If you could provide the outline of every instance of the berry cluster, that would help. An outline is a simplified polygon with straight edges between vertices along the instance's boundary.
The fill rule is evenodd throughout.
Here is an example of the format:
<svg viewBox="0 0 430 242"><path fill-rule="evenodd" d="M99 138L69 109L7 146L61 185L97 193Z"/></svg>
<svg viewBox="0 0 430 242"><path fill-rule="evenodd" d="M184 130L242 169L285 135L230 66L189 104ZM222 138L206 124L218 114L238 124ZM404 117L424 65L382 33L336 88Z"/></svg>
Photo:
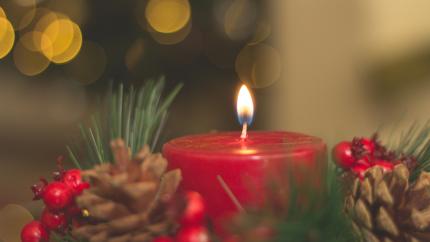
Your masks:
<svg viewBox="0 0 430 242"><path fill-rule="evenodd" d="M375 135L371 138L355 138L351 141L343 141L337 144L333 149L332 155L338 166L348 171L355 173L358 177L363 178L365 173L370 167L377 166L382 167L384 171L392 171L395 165L401 163L405 164L412 171L416 165L416 161L413 157L409 157L401 155L397 155L394 151L390 151L377 140L377 135Z"/></svg>
<svg viewBox="0 0 430 242"><path fill-rule="evenodd" d="M205 225L206 219L206 210L205 203L203 197L199 193L190 191L185 193L185 202L178 219L180 224L180 228L175 237L165 236L161 236L156 238L151 242L210 242L208 230Z"/></svg>
<svg viewBox="0 0 430 242"><path fill-rule="evenodd" d="M89 183L82 181L81 172L79 169L64 170L61 164L61 159L59 159L59 169L53 175L53 181L49 183L46 179L41 178L39 183L32 186L31 188L34 194L34 200L43 200L46 207L43 211L39 221L35 220L25 225L21 232L21 240L24 242L30 242L49 241L50 232L56 232L61 234L65 234L72 224L77 222L77 218L81 217L81 210L75 205L74 201L76 196L82 193L83 190L89 188Z"/></svg>

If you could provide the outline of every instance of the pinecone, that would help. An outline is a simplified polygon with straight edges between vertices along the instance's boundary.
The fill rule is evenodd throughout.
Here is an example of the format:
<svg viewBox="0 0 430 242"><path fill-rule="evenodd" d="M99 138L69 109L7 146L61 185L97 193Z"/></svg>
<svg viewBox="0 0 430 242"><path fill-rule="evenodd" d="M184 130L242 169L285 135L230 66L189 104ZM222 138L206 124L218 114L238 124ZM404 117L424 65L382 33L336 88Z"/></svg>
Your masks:
<svg viewBox="0 0 430 242"><path fill-rule="evenodd" d="M403 163L395 166L393 172L383 172L382 168L375 166L370 169L366 172L364 180L355 179L352 186L351 194L346 197L345 208L346 212L352 219L354 227L366 242L419 242L430 241L430 173L426 172L422 172L417 180L412 183L409 182L410 174L408 169Z"/></svg>
<svg viewBox="0 0 430 242"><path fill-rule="evenodd" d="M129 156L129 150L122 140L115 140L111 144L116 164L107 163L95 166L93 169L84 171L83 176L90 181L91 187L83 192L76 200L78 206L84 210L87 216L85 223L81 226L73 229L73 235L93 242L126 242L137 241L142 242L151 241L156 236L174 233L177 227L175 220L169 213L168 202L174 194L181 179L180 170L175 170L165 173L167 166L167 161L159 154L151 154L148 147L144 147L132 160Z"/></svg>

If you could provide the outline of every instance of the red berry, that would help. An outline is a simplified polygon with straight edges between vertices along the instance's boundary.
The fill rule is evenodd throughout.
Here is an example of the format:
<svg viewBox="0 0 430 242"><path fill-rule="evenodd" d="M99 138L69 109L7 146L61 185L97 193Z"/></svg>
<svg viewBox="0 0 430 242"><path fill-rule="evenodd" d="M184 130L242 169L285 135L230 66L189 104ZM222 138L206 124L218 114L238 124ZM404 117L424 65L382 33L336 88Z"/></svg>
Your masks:
<svg viewBox="0 0 430 242"><path fill-rule="evenodd" d="M355 162L355 159L353 155L351 143L352 142L344 141L339 143L334 147L332 154L338 166L347 169L351 168Z"/></svg>
<svg viewBox="0 0 430 242"><path fill-rule="evenodd" d="M204 226L191 226L187 227L183 227L178 233L176 237L176 241L179 242L210 242L209 236L207 230Z"/></svg>
<svg viewBox="0 0 430 242"><path fill-rule="evenodd" d="M352 170L361 180L364 179L364 176L369 167L370 166L363 165L359 164L361 165L355 165L352 169Z"/></svg>
<svg viewBox="0 0 430 242"><path fill-rule="evenodd" d="M394 168L394 164L388 161L380 160L373 162L373 164L374 166L378 166L382 168L384 172L388 172L393 170Z"/></svg>
<svg viewBox="0 0 430 242"><path fill-rule="evenodd" d="M372 166L370 160L369 162L369 158L368 157L364 157L362 158L357 160L354 165L355 166L361 165L362 166L367 167L367 169L371 167Z"/></svg>
<svg viewBox="0 0 430 242"><path fill-rule="evenodd" d="M48 209L48 208L45 208L41 216L41 222L45 228L49 230L53 230L57 231L59 230L66 229L65 228L67 224L67 220L65 214L61 212L53 212Z"/></svg>
<svg viewBox="0 0 430 242"><path fill-rule="evenodd" d="M374 155L373 154L375 150L375 144L373 140L367 138L363 138L359 141L361 141L362 147L366 153L366 154L370 155Z"/></svg>
<svg viewBox="0 0 430 242"><path fill-rule="evenodd" d="M43 196L43 200L45 204L49 209L54 210L61 210L65 208L71 204L72 202L72 193L70 188L65 184L61 182L53 182L49 184L45 187L45 188Z"/></svg>
<svg viewBox="0 0 430 242"><path fill-rule="evenodd" d="M46 186L48 183L46 179L44 178L40 178L40 181L37 183L31 186L31 189L34 195L33 200L40 200L43 196L44 191Z"/></svg>
<svg viewBox="0 0 430 242"><path fill-rule="evenodd" d="M190 191L189 191L185 193L185 195L186 205L180 218L180 223L183 225L199 225L203 223L204 221L205 216L206 212L205 203L203 198L198 192Z"/></svg>
<svg viewBox="0 0 430 242"><path fill-rule="evenodd" d="M32 220L34 221L32 221L25 225L21 231L21 241L24 242L48 242L49 240L49 234L45 227L38 221Z"/></svg>
<svg viewBox="0 0 430 242"><path fill-rule="evenodd" d="M70 169L72 170L65 171L62 177L62 182L64 183L70 187L74 195L80 195L84 189L90 188L89 187L89 183L85 182L82 180L81 171L78 169Z"/></svg>
<svg viewBox="0 0 430 242"><path fill-rule="evenodd" d="M162 236L158 237L152 240L152 242L174 242L174 239L170 237L166 236Z"/></svg>

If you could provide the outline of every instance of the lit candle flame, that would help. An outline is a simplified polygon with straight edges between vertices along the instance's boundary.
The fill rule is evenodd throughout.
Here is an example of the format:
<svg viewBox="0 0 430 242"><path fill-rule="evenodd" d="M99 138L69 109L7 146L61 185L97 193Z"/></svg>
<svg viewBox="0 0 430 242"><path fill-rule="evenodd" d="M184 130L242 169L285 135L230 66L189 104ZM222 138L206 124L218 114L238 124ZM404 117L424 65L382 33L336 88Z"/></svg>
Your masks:
<svg viewBox="0 0 430 242"><path fill-rule="evenodd" d="M241 137L244 140L247 136L247 127L252 124L253 119L254 107L253 100L251 94L246 85L242 85L239 91L237 99L237 109L238 119L239 121L243 126Z"/></svg>

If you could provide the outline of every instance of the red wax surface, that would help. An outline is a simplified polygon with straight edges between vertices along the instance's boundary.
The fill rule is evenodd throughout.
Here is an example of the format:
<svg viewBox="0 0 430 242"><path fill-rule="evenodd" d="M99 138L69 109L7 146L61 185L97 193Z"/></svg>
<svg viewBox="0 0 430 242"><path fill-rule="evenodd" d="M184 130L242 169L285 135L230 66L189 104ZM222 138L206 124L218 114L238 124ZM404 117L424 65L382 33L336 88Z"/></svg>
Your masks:
<svg viewBox="0 0 430 242"><path fill-rule="evenodd" d="M255 131L248 133L247 139L241 140L239 132L228 132L186 136L175 139L165 144L163 148L163 154L169 162L169 169L181 168L183 179L180 189L187 190L193 190L199 192L206 200L208 213L211 218L216 220L224 215L228 215L238 210L217 179L219 174L243 206L252 206L260 204L264 199L264 190L268 180L276 171L283 176L296 169L305 170L309 176L320 176L326 165L326 146L321 139L303 134L288 132Z"/></svg>

